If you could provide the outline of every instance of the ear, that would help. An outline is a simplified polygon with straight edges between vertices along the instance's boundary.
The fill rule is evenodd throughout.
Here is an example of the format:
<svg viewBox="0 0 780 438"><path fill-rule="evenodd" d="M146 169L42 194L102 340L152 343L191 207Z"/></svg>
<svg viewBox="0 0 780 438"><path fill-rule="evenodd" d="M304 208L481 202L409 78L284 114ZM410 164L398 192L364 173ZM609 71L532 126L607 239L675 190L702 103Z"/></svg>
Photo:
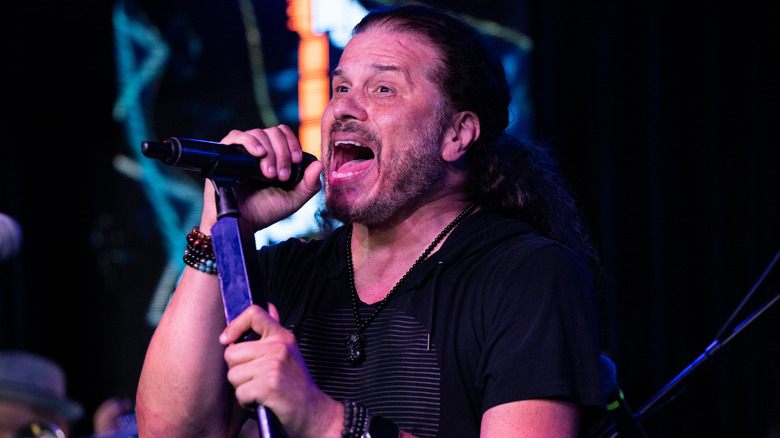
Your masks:
<svg viewBox="0 0 780 438"><path fill-rule="evenodd" d="M454 162L462 157L479 137L480 133L480 123L476 114L470 111L463 111L455 114L451 117L451 122L444 134L443 145L441 154L443 159L448 162Z"/></svg>

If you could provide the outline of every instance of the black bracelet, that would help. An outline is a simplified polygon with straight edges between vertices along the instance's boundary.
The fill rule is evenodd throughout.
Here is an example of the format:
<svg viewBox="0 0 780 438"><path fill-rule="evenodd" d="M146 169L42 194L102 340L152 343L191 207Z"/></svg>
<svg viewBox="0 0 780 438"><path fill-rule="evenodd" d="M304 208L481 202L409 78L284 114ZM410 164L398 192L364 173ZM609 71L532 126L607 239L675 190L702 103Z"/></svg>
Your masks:
<svg viewBox="0 0 780 438"><path fill-rule="evenodd" d="M343 428L341 434L342 438L360 438L369 437L367 428L369 419L367 410L363 406L351 401L344 401L344 415Z"/></svg>
<svg viewBox="0 0 780 438"><path fill-rule="evenodd" d="M366 408L354 402L348 401L344 401L344 417L343 428L341 434L342 438L399 438L400 434L399 428L392 422L380 416L371 416Z"/></svg>

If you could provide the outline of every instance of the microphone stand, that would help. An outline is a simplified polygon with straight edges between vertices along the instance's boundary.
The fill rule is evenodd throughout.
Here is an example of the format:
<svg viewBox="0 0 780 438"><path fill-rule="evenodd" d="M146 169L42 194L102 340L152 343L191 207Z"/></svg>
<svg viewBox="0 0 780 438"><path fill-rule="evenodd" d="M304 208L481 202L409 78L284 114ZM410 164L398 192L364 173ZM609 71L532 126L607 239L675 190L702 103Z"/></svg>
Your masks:
<svg viewBox="0 0 780 438"><path fill-rule="evenodd" d="M302 178L305 167L317 158L305 152L301 163L294 169L294 175L288 182L271 181L264 178L259 173L258 160L239 145L227 145L206 141L172 137L162 142L142 142L142 152L146 157L159 159L169 165L199 171L201 176L211 180L215 188L215 199L217 207L217 220L211 230L212 240L226 320L228 324L252 304L252 290L262 290L252 286L258 283L257 271L252 269L258 265L254 232L246 221L241 218L235 192L239 179L249 179L257 188L271 186L290 191ZM261 438L280 437L281 425L273 413L262 406L256 406ZM259 339L258 335L250 330L237 342ZM262 299L259 305L266 308L266 300Z"/></svg>
<svg viewBox="0 0 780 438"><path fill-rule="evenodd" d="M257 269L258 261L253 230L240 214L235 195L235 187L233 183L211 178L216 190L217 221L211 230L213 245L226 320L228 324L253 303L252 296L253 285L258 281ZM258 404L256 408L260 438L273 438L282 436L279 432L281 426L273 412ZM258 339L258 334L248 331L239 342ZM266 307L266 300L261 300L260 306Z"/></svg>
<svg viewBox="0 0 780 438"><path fill-rule="evenodd" d="M721 329L713 342L705 348L704 352L685 368L659 391L634 414L635 422L647 415L649 409L681 383L696 369L724 347L750 324L780 299L780 292L765 303L735 327L727 337L723 338L725 331L738 312L757 289L780 258L780 250L775 256L754 285ZM619 435L619 431L612 425L602 431L597 437L601 438L613 438Z"/></svg>

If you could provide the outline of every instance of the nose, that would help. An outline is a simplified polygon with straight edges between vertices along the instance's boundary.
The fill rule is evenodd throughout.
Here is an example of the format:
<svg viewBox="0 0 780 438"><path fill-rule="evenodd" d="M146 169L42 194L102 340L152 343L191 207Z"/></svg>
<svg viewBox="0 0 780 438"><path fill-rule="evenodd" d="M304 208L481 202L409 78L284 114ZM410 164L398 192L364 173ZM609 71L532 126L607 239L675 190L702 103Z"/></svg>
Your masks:
<svg viewBox="0 0 780 438"><path fill-rule="evenodd" d="M350 92L334 97L330 103L332 108L334 119L343 121L350 120L357 120L364 121L367 117L367 113L364 98L359 92L350 90Z"/></svg>

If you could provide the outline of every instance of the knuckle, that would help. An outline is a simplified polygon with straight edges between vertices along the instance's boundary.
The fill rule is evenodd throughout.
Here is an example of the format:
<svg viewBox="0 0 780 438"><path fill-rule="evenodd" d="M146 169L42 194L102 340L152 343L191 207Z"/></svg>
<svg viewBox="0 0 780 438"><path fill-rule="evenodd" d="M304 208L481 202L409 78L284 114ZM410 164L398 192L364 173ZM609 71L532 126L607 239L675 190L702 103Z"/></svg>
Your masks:
<svg viewBox="0 0 780 438"><path fill-rule="evenodd" d="M257 305L255 304L250 306L246 309L248 316L254 318L261 315L264 311Z"/></svg>

